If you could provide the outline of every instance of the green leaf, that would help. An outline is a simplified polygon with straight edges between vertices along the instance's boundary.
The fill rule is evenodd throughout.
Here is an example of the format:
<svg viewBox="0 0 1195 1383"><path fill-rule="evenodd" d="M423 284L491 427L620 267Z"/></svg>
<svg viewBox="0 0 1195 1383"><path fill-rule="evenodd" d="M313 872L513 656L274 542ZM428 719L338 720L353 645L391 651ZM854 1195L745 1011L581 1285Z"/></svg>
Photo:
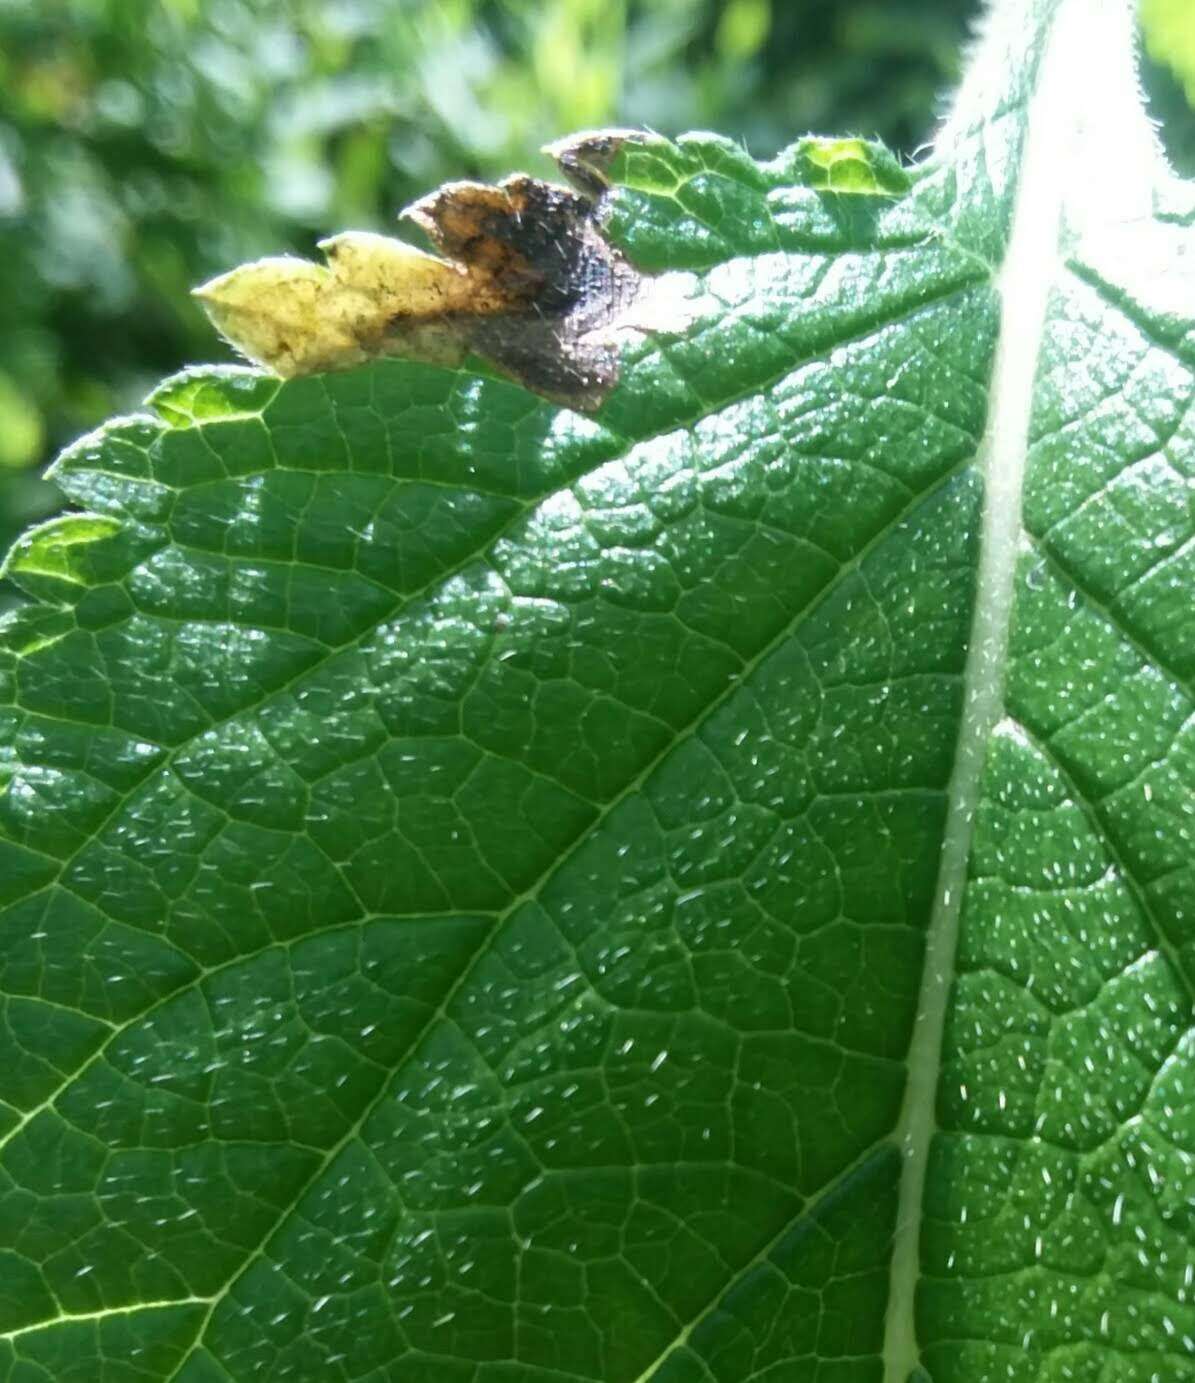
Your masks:
<svg viewBox="0 0 1195 1383"><path fill-rule="evenodd" d="M589 139L562 156L585 188L607 179L596 213L617 265L642 276L608 384L576 383L583 351L552 377L576 410L532 392L517 311L461 365L398 358L281 382L253 370L192 370L60 458L55 478L82 512L28 534L6 568L37 602L7 617L0 656L0 1360L7 1380L299 1380L922 1383L1184 1383L1195 1378L1195 1109L1192 1105L1195 765L1191 372L1195 362L1194 196L1165 175L1135 95L1128 7L1106 0L1003 0L928 162L904 173L864 141L805 141L763 165L717 137Z"/></svg>

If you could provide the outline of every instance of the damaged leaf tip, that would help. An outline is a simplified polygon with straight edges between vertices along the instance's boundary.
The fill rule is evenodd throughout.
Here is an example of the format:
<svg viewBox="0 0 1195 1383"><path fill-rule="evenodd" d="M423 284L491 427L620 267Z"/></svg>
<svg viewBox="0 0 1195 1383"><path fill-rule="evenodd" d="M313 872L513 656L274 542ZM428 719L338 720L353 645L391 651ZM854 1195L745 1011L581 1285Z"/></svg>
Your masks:
<svg viewBox="0 0 1195 1383"><path fill-rule="evenodd" d="M595 199L600 198L609 186L609 173L619 153L626 144L642 140L642 132L631 129L607 129L580 133L544 145L542 152L553 159L562 174L581 192Z"/></svg>
<svg viewBox="0 0 1195 1383"><path fill-rule="evenodd" d="M409 207L403 215L422 229L439 254L428 254L395 239L368 232L345 232L319 242L327 265L286 257L259 260L212 280L194 291L218 330L248 358L284 377L347 368L384 355L401 355L452 366L474 352L535 391L577 408L591 409L600 404L616 380L618 365L614 336L638 292L640 276L598 228L605 171L630 132L608 130L552 145L551 152L576 190L517 174L496 185L452 182Z"/></svg>

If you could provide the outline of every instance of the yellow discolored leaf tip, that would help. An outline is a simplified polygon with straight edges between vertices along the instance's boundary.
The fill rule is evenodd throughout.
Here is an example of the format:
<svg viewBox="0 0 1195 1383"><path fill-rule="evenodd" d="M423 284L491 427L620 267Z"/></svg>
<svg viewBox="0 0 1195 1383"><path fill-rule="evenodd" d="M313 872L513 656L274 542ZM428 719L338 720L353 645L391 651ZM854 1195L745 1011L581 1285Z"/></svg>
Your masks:
<svg viewBox="0 0 1195 1383"><path fill-rule="evenodd" d="M387 351L385 338L397 320L450 310L461 295L460 273L447 263L402 242L370 232L345 232L321 242L327 266L289 257L269 258L250 263L212 280L193 291L217 329L242 355L284 377L345 368Z"/></svg>
<svg viewBox="0 0 1195 1383"><path fill-rule="evenodd" d="M293 257L271 257L245 264L192 290L219 332L246 357L286 378L320 366L314 362L334 354L337 343L325 319L323 295L331 275L325 267Z"/></svg>

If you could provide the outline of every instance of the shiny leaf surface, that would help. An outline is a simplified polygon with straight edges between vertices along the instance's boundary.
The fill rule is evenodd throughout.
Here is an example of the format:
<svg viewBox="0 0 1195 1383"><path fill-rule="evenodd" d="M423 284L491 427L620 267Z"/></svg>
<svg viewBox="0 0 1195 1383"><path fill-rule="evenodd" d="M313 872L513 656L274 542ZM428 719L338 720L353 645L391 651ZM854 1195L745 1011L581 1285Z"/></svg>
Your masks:
<svg viewBox="0 0 1195 1383"><path fill-rule="evenodd" d="M907 175L862 140L804 141L765 165L713 136L627 141L610 167L602 229L672 309L621 340L618 382L593 412L554 404L485 366L389 360L283 383L253 370L191 370L60 458L55 475L79 511L25 535L6 568L36 601L0 626L0 1379L39 1380L782 1383L1162 1383L1195 1379L1192 833L1194 829L1191 368L1195 364L1192 194L1162 172L1135 98L1126 6L1085 0L1004 0L930 160Z"/></svg>

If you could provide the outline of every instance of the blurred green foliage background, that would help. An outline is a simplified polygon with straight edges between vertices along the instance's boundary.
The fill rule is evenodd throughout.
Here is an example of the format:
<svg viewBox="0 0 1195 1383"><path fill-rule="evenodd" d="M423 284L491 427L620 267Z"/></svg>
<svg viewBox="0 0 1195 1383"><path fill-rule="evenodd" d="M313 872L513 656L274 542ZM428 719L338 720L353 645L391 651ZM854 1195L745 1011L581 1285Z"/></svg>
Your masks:
<svg viewBox="0 0 1195 1383"><path fill-rule="evenodd" d="M112 413L132 408L157 379L190 361L229 358L187 292L195 283L246 260L288 249L310 255L319 236L345 227L387 229L404 204L448 178L499 176L515 168L548 172L538 146L569 131L604 124L646 125L668 134L695 127L719 129L766 156L806 131L876 134L907 156L931 133L938 102L954 81L979 0L0 0L0 552L18 529L58 503L38 469L59 447ZM1141 0L1148 54L1146 84L1177 165L1195 171L1195 80L1195 0Z"/></svg>

